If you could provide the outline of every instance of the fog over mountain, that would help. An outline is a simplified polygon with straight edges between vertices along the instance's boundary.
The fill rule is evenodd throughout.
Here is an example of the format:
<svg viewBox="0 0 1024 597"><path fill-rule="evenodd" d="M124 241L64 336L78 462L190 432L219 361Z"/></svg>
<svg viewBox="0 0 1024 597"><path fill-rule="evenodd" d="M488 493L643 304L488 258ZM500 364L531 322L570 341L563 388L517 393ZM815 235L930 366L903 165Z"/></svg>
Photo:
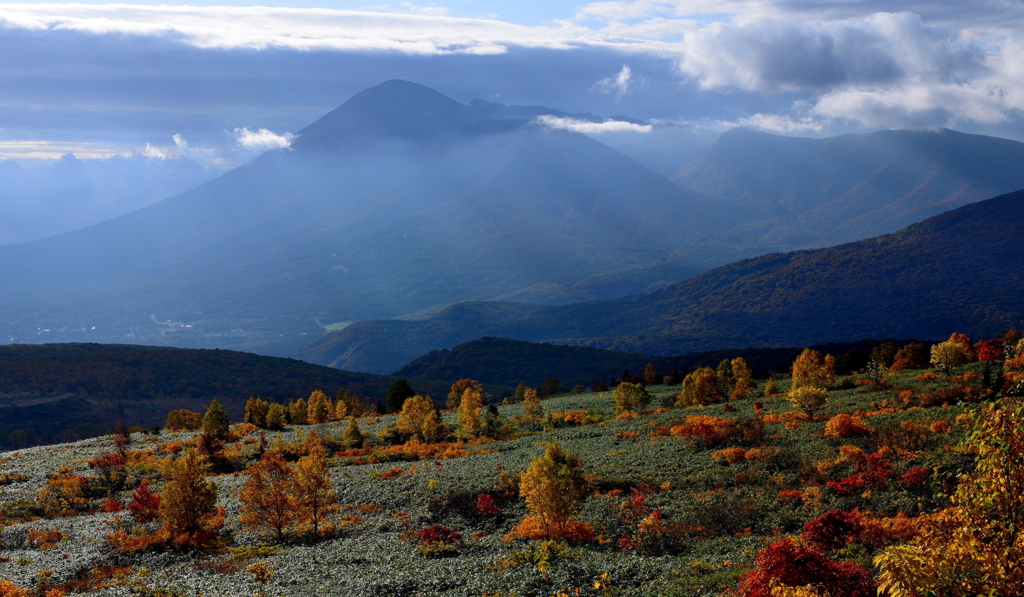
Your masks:
<svg viewBox="0 0 1024 597"><path fill-rule="evenodd" d="M624 116L575 115L539 106L506 106L480 100L462 104L419 84L395 80L367 89L258 158L188 192L100 224L47 239L0 248L0 313L8 341L101 340L244 349L295 357L317 336L355 321L429 318L451 303L488 301L557 305L642 294L680 281L713 267L773 251L831 244L893 230L931 214L1024 186L1024 172L1011 167L1024 156L1024 143L943 131L895 131L811 141L734 129L716 140L692 128L657 126ZM475 338L461 327L457 334L391 344L386 366L375 357L338 360L348 347L316 361L386 372L423 352ZM370 324L362 323L341 333L353 334ZM596 140L604 138L637 159Z"/></svg>

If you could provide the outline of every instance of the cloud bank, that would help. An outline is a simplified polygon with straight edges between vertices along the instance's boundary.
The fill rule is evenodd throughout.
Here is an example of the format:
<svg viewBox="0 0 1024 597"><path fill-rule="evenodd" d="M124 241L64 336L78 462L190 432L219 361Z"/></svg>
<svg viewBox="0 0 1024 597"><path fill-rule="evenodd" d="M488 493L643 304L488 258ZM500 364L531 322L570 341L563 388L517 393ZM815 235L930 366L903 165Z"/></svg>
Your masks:
<svg viewBox="0 0 1024 597"><path fill-rule="evenodd" d="M654 127L649 124L637 124L631 122L607 119L602 122L594 122L565 117L560 117L549 115L541 115L536 118L535 122L548 128L565 130L587 134L595 134L615 132L628 132L649 133Z"/></svg>

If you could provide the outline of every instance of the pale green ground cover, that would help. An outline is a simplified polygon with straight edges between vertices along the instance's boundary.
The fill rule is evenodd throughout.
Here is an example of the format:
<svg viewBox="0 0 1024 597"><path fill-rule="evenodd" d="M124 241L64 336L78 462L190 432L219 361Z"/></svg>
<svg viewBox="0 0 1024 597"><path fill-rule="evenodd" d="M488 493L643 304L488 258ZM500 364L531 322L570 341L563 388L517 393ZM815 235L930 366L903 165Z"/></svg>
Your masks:
<svg viewBox="0 0 1024 597"><path fill-rule="evenodd" d="M721 404L615 421L612 392L557 396L541 403L549 411L585 410L605 415L604 424L564 427L486 446L497 451L448 460L332 467L333 482L342 505L382 505L381 512L360 513L350 508L340 513L362 515L366 522L344 528L339 537L318 543L286 545L278 553L262 558L276 571L273 580L262 588L267 595L307 596L362 595L403 596L555 595L558 590L580 587L582 595L715 595L732 585L770 534L798 532L804 521L832 507L913 512L930 505L933 498L899 491L877 492L872 496L828 497L815 512L802 509L800 502L785 504L775 498L780 488L800 489L798 470L824 458L836 456L839 445L850 444L870 449L871 438L833 439L820 437L824 423L807 423L792 431L780 423L766 426L765 442L782 450L775 460L727 465L712 459L712 450L694 450L680 437L649 437L656 426L678 423L688 415L703 414L738 419L754 417L754 400L763 402L765 411L780 413L792 409L783 397L764 398L756 397L731 403L739 410L725 414ZM441 506L454 495L470 496L493 490L501 473L521 473L552 439L584 458L585 468L606 489L642 485L653 487L646 504L660 508L668 520L711 528L710 538L690 538L680 555L651 557L617 549L613 542L570 547L570 557L553 561L546 574L531 566L502 569L494 564L527 547L525 540L502 541L527 512L521 500L502 503L502 513L494 518ZM2 533L0 576L28 587L43 569L53 570L53 580L62 583L92 566L119 564L134 565L139 571L127 580L153 588L174 589L185 595L256 595L261 589L244 569L229 573L196 567L197 558L179 554L124 555L113 553L104 539L115 514L92 514L9 526ZM108 437L71 444L22 450L19 457L3 454L2 473L30 475L28 481L0 487L1 500L33 499L45 482L45 475L64 465L83 475L93 474L84 463L112 446ZM394 513L407 512L412 530L437 523L456 528L467 539L456 558L426 559L415 554L415 544L400 537L405 529ZM225 533L233 545L255 545L266 539L239 528L237 494L245 476L215 476L228 518ZM872 409L871 402L893 397L893 392L862 393L857 387L834 391L823 415ZM877 430L904 421L954 420L968 405L872 416L867 422ZM586 500L581 518L604 532L617 528L611 509L623 499L592 496ZM967 464L941 449L960 440L956 425L952 434L931 436L923 450L937 465L952 471ZM27 528L58 528L71 538L52 549L40 552L23 544ZM922 391L936 382L917 382L911 372L894 375L892 387L913 386ZM653 386L652 408L670 400L679 387ZM344 422L301 427L302 434L315 427L322 436L340 436ZM374 434L394 422L393 416L382 416L372 425L360 419L363 430ZM604 594L591 585L606 572L617 591ZM133 595L131 586L105 588L99 595ZM410 472L382 481L379 476L394 465ZM522 411L519 405L499 406L502 415L510 418ZM297 440L295 428L280 433L284 442ZM638 432L637 439L616 438L615 432ZM163 441L186 438L188 434L163 433Z"/></svg>

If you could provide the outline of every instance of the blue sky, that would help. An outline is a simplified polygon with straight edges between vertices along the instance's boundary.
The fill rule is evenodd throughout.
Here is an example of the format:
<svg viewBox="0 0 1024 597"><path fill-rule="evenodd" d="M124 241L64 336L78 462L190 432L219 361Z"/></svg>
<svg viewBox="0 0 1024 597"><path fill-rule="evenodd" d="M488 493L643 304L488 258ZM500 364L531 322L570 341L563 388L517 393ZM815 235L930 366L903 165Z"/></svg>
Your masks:
<svg viewBox="0 0 1024 597"><path fill-rule="evenodd" d="M395 77L427 84L462 102L480 98L507 103L541 104L567 111L695 124L720 130L740 124L783 134L816 136L891 128L940 126L1024 140L1024 4L1019 0L956 2L949 0L609 0L604 2L439 0L430 3L280 0L261 7L235 1L190 2L189 7L148 3L0 3L0 159L54 158L70 150L83 158L123 154L191 157L226 166L284 142L302 127L364 88Z"/></svg>

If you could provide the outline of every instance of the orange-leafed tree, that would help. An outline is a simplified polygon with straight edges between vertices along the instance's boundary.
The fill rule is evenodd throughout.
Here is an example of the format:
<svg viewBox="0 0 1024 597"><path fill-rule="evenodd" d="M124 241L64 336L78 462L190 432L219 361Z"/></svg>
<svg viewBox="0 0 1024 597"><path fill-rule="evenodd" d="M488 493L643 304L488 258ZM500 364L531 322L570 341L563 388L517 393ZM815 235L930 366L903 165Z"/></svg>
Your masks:
<svg viewBox="0 0 1024 597"><path fill-rule="evenodd" d="M268 402L258 397L250 397L246 404L244 414L244 422L252 424L259 428L267 428L267 417L269 406Z"/></svg>
<svg viewBox="0 0 1024 597"><path fill-rule="evenodd" d="M437 410L432 410L422 424L420 434L424 442L429 443L435 443L442 440L448 434L449 430L441 420Z"/></svg>
<svg viewBox="0 0 1024 597"><path fill-rule="evenodd" d="M806 386L821 388L826 388L834 383L835 371L834 358L830 355L823 356L815 350L805 349L795 361L792 367L792 381L791 390Z"/></svg>
<svg viewBox="0 0 1024 597"><path fill-rule="evenodd" d="M243 486L240 495L241 508L240 519L244 527L252 529L266 529L274 532L279 543L284 540L285 532L295 520L297 513L297 504L293 492L293 481L296 473L280 453L268 452L258 462L251 465L246 469L247 480Z"/></svg>
<svg viewBox="0 0 1024 597"><path fill-rule="evenodd" d="M896 353L890 369L894 371L918 369L924 369L928 367L929 363L929 355L928 351L922 343L911 342L901 347Z"/></svg>
<svg viewBox="0 0 1024 597"><path fill-rule="evenodd" d="M535 389L524 386L522 402L523 418L528 422L539 422L544 415L543 408L540 403L540 399Z"/></svg>
<svg viewBox="0 0 1024 597"><path fill-rule="evenodd" d="M194 431L202 428L202 415L196 412L190 411L186 409L180 409L169 412L165 425L166 428L172 431Z"/></svg>
<svg viewBox="0 0 1024 597"><path fill-rule="evenodd" d="M964 334L953 332L947 341L955 343L962 347L966 356L968 362L972 362L977 361L977 352L973 344L968 336Z"/></svg>
<svg viewBox="0 0 1024 597"><path fill-rule="evenodd" d="M224 521L223 510L217 507L217 485L211 481L206 480L201 457L194 450L189 449L184 456L166 465L164 475L167 480L160 503L160 511L163 521L162 530L170 544L176 548L193 548L208 544L217 536Z"/></svg>
<svg viewBox="0 0 1024 597"><path fill-rule="evenodd" d="M307 455L300 458L296 465L296 473L294 481L294 492L298 514L303 523L312 528L313 536L318 537L322 526L328 516L339 511L337 496L331 485L331 478L326 459L326 452L321 442L317 441L309 447Z"/></svg>
<svg viewBox="0 0 1024 597"><path fill-rule="evenodd" d="M300 398L297 401L290 403L289 409L290 421L292 425L303 425L307 424L308 409L306 401Z"/></svg>

